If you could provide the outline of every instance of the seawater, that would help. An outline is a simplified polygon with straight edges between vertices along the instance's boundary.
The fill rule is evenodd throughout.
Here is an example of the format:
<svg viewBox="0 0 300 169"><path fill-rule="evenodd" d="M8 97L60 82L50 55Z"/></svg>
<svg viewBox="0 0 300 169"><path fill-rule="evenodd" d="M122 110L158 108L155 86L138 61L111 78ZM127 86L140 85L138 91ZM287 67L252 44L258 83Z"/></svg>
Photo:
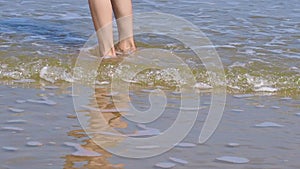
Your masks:
<svg viewBox="0 0 300 169"><path fill-rule="evenodd" d="M223 62L226 75L226 84L230 92L282 92L299 93L300 73L300 5L297 0L261 1L257 0L251 1L241 0L237 1L213 0L206 1L176 0L171 1L153 0L133 0L135 14L154 11L171 14L184 18L198 27L212 42ZM72 82L72 70L80 49L94 32L93 26L89 11L87 1L54 0L46 1L15 0L9 1L0 0L0 78L2 83L27 82L33 82L48 81L52 83L65 82ZM171 38L165 37L158 35L140 35L136 37L138 48L153 48L166 49L176 53L189 65L197 81L211 86L214 81L201 62L196 59L193 53L179 42ZM174 87L180 79L169 76L166 70L151 70L143 72L133 80L144 85L154 85L170 87ZM99 70L98 81L109 81L114 73L119 70L118 64L107 62ZM173 74L181 74L177 68L168 70ZM153 27L159 27L158 23L152 22ZM179 34L186 34L183 29Z"/></svg>

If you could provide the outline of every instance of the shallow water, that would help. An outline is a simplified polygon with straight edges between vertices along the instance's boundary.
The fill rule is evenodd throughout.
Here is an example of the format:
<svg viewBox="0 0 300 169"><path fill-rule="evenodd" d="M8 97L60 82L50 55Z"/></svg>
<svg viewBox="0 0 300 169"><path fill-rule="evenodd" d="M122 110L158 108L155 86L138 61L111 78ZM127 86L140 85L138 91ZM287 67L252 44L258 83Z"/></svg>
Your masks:
<svg viewBox="0 0 300 169"><path fill-rule="evenodd" d="M118 157L107 152L93 142L82 129L76 117L73 107L70 87L56 89L44 87L38 89L1 86L0 91L0 115L1 119L0 127L17 127L24 130L0 130L0 167L12 169L25 168L63 168L67 169L74 168L124 168L128 169L143 168L152 168L156 165L165 165L176 164L176 168L271 168L284 168L291 169L298 168L300 164L298 159L300 138L299 127L299 98L284 98L276 96L249 96L244 98L228 95L223 118L215 134L204 144L198 145L198 136L209 108L210 94L206 93L201 93L201 106L206 107L201 109L195 125L180 145L165 153L151 158L137 160ZM129 121L116 112L108 113L113 107L110 97L104 96L108 88L102 87L96 90L97 106L103 110L109 110L102 113L109 125L123 133L131 133L145 128L145 126ZM163 132L170 127L176 118L180 103L180 98L169 90L164 90L168 98L168 103L164 114L156 121L146 124L147 128L155 128ZM148 95L138 85L130 93L132 102L137 109L142 110L149 108ZM95 129L104 125L99 123L100 112L88 108L89 125ZM27 102L18 103L17 100L33 99L37 100L47 98L59 103L55 105L48 105L39 103ZM255 125L267 122L278 123L280 127L269 126L259 127ZM136 151L150 150L158 147L148 145L138 147ZM9 108L17 108L25 110L19 113L11 112ZM243 109L243 112L231 111L234 109ZM89 104L92 107L95 103L91 100ZM227 159L231 162L221 162Z"/></svg>
<svg viewBox="0 0 300 169"><path fill-rule="evenodd" d="M300 7L297 0L279 1L221 1L211 0L203 2L186 0L182 1L143 0L133 1L135 13L154 11L167 13L182 17L199 27L212 42L219 53L225 68L227 88L229 92L222 121L214 135L206 144L201 145L197 144L200 131L207 114L211 99L211 94L209 90L215 81L206 70L190 49L177 40L158 34L144 34L136 37L139 48L144 49L156 48L169 50L181 57L191 68L198 83L194 86L201 95L201 110L194 127L182 143L166 153L152 158L137 160L118 157L107 152L93 142L82 129L75 114L72 97L80 97L71 93L72 69L80 49L93 33L93 27L86 1L56 0L43 1L15 0L8 1L0 0L0 83L9 85L0 87L0 168L16 169L21 168L45 169L60 168L70 169L75 168L124 168L128 169L143 168L152 168L156 165L171 165L176 164L176 168L264 168L268 169L277 168L295 169L300 167L299 159L300 151L299 115L300 51L299 45ZM96 95L97 102L91 102L87 105L82 105L91 121L87 123L94 127L102 127L97 122L99 114L93 106L98 106L111 126L117 129L123 134L134 137L147 137L159 134L165 130L173 123L180 108L179 94L176 84L184 84L188 74L181 73L178 67L162 70L151 70L142 72L134 79L125 79L133 84L130 88L131 103L139 110L147 110L150 105L148 95L153 94L159 89L163 90L168 98L166 110L159 119L145 126L134 123L121 116L129 112L125 109L118 113L109 98L119 93L110 93L106 87L114 73L121 71L129 67L118 67L118 62L106 61L99 70L96 83L99 88L100 95ZM137 147L139 151L147 149L155 149L158 145L145 145ZM151 22L150 25L158 29L161 23ZM164 60L161 64L172 65L172 61ZM89 78L96 74L83 74L83 78ZM138 68L148 62L141 62L136 64ZM230 160L230 164L216 159ZM184 30L177 34L186 34ZM101 133L108 135L112 133Z"/></svg>
<svg viewBox="0 0 300 169"><path fill-rule="evenodd" d="M186 1L156 1L142 0L133 2L136 14L143 12L156 11L175 15L183 18L191 22L200 28L212 42L219 53L225 67L227 88L232 92L280 92L299 93L300 68L299 41L300 7L296 0L280 1L241 1L237 2L212 0L204 2ZM65 81L71 81L72 68L78 54L78 51L93 32L93 28L87 3L83 1L41 1L37 2L26 0L15 0L11 1L0 1L0 50L0 63L1 79L6 81L1 83L15 83L11 80L20 79L33 79L39 81L40 79L52 82ZM190 66L197 80L209 85L213 83L205 69L199 61L193 59L194 55L177 41L169 37L164 37L157 32L156 36L143 35L136 37L139 48L163 48L177 52ZM136 79L145 84L152 84L162 77L168 82L157 82L161 86L174 86L169 81L175 80L162 73L146 72L145 76L152 76L152 80ZM101 80L109 80L112 76L110 72L115 70L117 66L107 66L111 69L103 68L106 70L99 76ZM150 22L153 27L159 27L160 23ZM179 34L185 34L182 30Z"/></svg>

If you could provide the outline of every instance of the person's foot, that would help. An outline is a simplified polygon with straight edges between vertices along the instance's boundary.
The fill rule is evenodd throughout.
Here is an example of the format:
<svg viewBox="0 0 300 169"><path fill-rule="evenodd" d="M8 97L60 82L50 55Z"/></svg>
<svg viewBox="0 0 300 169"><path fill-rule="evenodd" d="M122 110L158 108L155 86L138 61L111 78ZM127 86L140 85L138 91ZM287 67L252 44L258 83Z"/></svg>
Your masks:
<svg viewBox="0 0 300 169"><path fill-rule="evenodd" d="M115 48L116 49L115 53L117 54L115 55L128 55L136 51L136 47L134 41L134 39L133 38L130 38L123 40L118 43Z"/></svg>
<svg viewBox="0 0 300 169"><path fill-rule="evenodd" d="M103 58L106 59L113 58L117 58L117 57L116 53L115 48L112 48L110 51L103 55Z"/></svg>

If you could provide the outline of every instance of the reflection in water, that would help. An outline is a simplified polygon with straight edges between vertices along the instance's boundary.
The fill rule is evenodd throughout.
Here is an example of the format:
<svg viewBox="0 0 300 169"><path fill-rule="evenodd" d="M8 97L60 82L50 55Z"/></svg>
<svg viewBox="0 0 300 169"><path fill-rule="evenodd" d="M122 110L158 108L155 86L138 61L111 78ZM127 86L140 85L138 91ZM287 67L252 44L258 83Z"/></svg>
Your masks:
<svg viewBox="0 0 300 169"><path fill-rule="evenodd" d="M103 149L99 146L91 139L84 132L84 130L73 130L67 134L77 139L85 138L82 142L86 143L81 146L85 149L94 151L103 155L101 156L93 157L81 156L67 155L63 158L65 158L65 163L64 168L67 169L83 168L94 169L99 169L124 168L124 164L111 164L109 160L113 155ZM101 113L95 110L88 110L90 119L89 122L89 131L95 132L101 130L101 128L109 126L118 129L123 128L127 128L128 124L121 119L122 115L118 112L113 111L109 112ZM115 108L111 97L109 97L110 93L107 88L95 88L95 99L90 99L92 100L89 106L98 108L102 110L114 110ZM91 135L93 139L97 139L97 143L99 141L107 142L111 140L100 134ZM103 125L103 117L107 121ZM115 143L109 142L110 145L117 144ZM81 164L81 166L76 166L77 164Z"/></svg>

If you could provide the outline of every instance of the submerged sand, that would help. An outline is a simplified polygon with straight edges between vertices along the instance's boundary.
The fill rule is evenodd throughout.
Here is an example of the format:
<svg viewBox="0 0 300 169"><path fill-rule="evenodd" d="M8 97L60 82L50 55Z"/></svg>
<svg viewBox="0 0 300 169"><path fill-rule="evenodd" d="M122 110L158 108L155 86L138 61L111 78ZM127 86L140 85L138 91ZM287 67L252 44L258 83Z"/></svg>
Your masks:
<svg viewBox="0 0 300 169"><path fill-rule="evenodd" d="M80 97L72 95L70 86L63 87L46 86L35 88L0 86L0 162L0 169L10 169L29 168L33 169L62 168L68 169L75 168L89 168L93 169L123 168L130 169L166 167L175 164L175 168L189 169L208 168L247 168L256 169L286 168L294 169L300 167L299 156L300 158L300 115L300 99L296 96L292 98L275 95L241 95L237 96L228 94L223 118L217 130L208 142L202 145L198 145L198 137L208 110L210 102L210 95L206 93L201 95L201 106L206 106L199 115L195 126L184 140L182 146L177 146L168 152L152 158L138 160L118 157L107 152L97 145L85 134L80 125L74 110L72 97ZM170 104L162 118L151 123L146 126L158 129L162 132L170 126L176 117L173 112L179 102L175 93L166 90L167 96L171 98ZM111 121L110 125L125 133L129 133L139 130L137 126L123 118L116 112L107 112L105 118ZM146 109L149 105L147 91L140 88L134 88L131 92L132 102L139 109ZM107 95L100 94L104 97L98 98L98 105L105 109L112 111L111 103L107 101ZM142 149L157 148L145 145ZM99 88L99 92L105 92L106 88Z"/></svg>

